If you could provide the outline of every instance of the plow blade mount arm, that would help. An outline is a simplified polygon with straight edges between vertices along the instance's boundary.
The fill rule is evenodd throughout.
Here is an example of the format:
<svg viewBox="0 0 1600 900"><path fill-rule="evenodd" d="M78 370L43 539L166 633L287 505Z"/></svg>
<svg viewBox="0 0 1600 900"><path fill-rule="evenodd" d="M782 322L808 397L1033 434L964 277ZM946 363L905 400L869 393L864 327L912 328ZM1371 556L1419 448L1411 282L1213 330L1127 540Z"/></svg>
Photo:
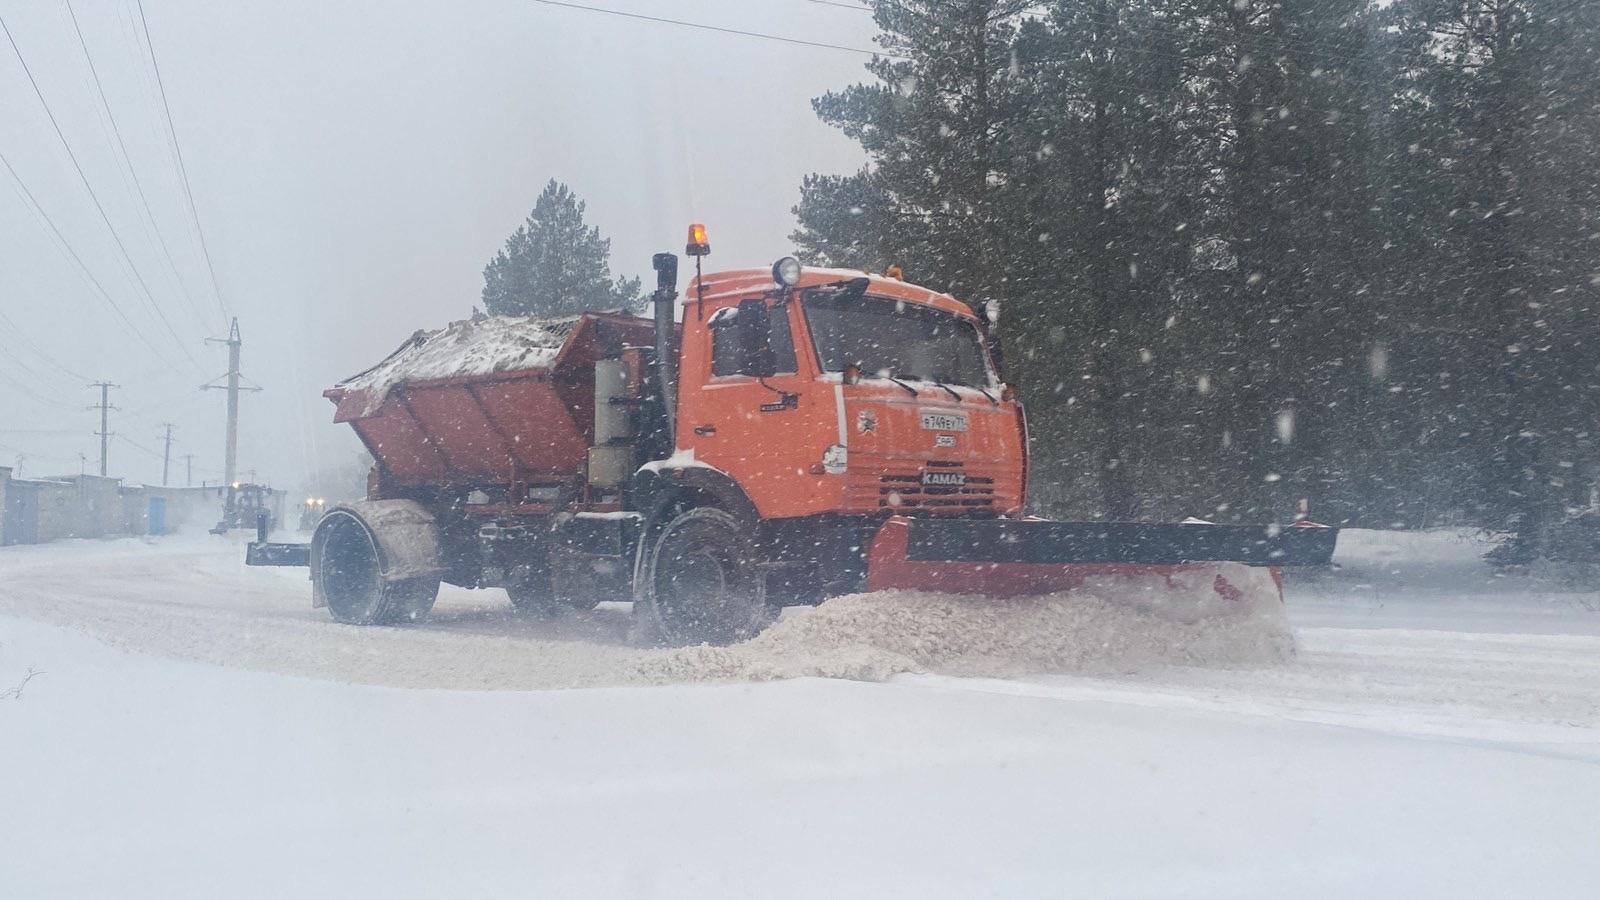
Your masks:
<svg viewBox="0 0 1600 900"><path fill-rule="evenodd" d="M1021 596L1073 589L1092 576L1124 574L1171 575L1229 562L1254 567L1319 566L1330 564L1338 529L1322 527L1276 527L1249 525L1105 523L1034 520L973 520L894 517L886 521L874 538L868 555L867 590L896 588L1000 596Z"/></svg>
<svg viewBox="0 0 1600 900"><path fill-rule="evenodd" d="M264 512L257 517L256 532L256 540L247 545L246 566L254 566L308 567L310 562L310 543L275 543L269 541L270 516Z"/></svg>
<svg viewBox="0 0 1600 900"><path fill-rule="evenodd" d="M255 541L247 546L246 565L253 566L309 567L311 546L307 543L278 543Z"/></svg>

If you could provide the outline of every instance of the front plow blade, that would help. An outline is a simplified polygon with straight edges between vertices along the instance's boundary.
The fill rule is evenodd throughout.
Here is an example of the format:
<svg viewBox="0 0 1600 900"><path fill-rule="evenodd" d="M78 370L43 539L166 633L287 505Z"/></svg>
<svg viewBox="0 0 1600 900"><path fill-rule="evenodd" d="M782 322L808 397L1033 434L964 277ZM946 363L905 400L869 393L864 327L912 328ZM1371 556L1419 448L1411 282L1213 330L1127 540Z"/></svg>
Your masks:
<svg viewBox="0 0 1600 900"><path fill-rule="evenodd" d="M962 520L894 517L885 522L874 538L868 555L867 590L904 589L1010 597L1051 593L1076 588L1100 576L1155 576L1169 580L1182 574L1187 582L1215 571L1214 592L1228 598L1234 591L1225 562L1272 569L1275 578L1278 567L1327 565L1331 560L1338 529L1319 527L1277 527L1224 525L1061 522L1038 520Z"/></svg>

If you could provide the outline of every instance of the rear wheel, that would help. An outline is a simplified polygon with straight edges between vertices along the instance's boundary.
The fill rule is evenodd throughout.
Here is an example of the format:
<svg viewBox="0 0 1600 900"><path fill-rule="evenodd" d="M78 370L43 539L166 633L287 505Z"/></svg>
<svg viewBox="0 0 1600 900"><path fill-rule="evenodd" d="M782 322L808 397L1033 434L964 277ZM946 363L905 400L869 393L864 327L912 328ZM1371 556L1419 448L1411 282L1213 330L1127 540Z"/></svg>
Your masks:
<svg viewBox="0 0 1600 900"><path fill-rule="evenodd" d="M436 576L390 581L383 578L377 548L367 527L356 517L343 512L328 514L313 537L314 577L334 619L342 623L359 625L392 624L420 620L432 609L441 582Z"/></svg>
<svg viewBox="0 0 1600 900"><path fill-rule="evenodd" d="M639 633L655 632L662 642L673 645L728 644L755 636L773 620L774 614L767 602L764 576L751 532L730 514L718 509L702 507L677 514L656 532L636 579L635 617L643 619Z"/></svg>

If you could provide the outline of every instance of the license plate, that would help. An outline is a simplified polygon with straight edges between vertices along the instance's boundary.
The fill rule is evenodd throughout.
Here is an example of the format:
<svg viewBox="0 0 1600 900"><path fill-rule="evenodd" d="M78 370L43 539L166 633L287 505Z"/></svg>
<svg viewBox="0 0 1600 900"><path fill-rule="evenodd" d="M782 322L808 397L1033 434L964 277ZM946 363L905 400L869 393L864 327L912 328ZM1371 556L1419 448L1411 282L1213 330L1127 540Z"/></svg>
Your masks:
<svg viewBox="0 0 1600 900"><path fill-rule="evenodd" d="M920 411L921 429L931 431L956 432L966 432L968 428L967 418L963 415L929 411Z"/></svg>
<svg viewBox="0 0 1600 900"><path fill-rule="evenodd" d="M922 486L960 487L965 485L966 481L965 472L953 471L924 470L921 474L921 482Z"/></svg>

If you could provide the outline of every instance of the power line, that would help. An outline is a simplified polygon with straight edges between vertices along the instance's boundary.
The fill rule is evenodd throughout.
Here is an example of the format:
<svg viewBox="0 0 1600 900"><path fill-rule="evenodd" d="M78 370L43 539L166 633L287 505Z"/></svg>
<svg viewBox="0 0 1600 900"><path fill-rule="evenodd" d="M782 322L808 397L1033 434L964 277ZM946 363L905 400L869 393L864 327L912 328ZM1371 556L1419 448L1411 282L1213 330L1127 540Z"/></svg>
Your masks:
<svg viewBox="0 0 1600 900"><path fill-rule="evenodd" d="M67 409L74 408L69 404L57 399L53 399L43 396L13 376L0 372L0 378L14 387L21 393L25 395L40 405Z"/></svg>
<svg viewBox="0 0 1600 900"><path fill-rule="evenodd" d="M24 361L20 356L14 355L8 360L28 375L38 380L40 384L49 384L52 380ZM21 383L11 376L7 376L7 380L22 387ZM38 394L34 394L23 386L23 390L30 393L37 399L41 399Z"/></svg>
<svg viewBox="0 0 1600 900"><path fill-rule="evenodd" d="M64 457L32 453L17 447L5 444L0 444L0 450L13 452L23 459L30 459L57 462L64 462L79 461L82 456Z"/></svg>
<svg viewBox="0 0 1600 900"><path fill-rule="evenodd" d="M76 380L86 380L85 376L79 375L57 362L42 350L5 314L0 311L0 335L6 339L7 344L20 350L27 350L44 362L59 371ZM54 376L47 376L24 360L19 352L9 356L9 361L42 384L49 385L52 381Z"/></svg>
<svg viewBox="0 0 1600 900"><path fill-rule="evenodd" d="M64 0L76 36L93 81L102 108L105 112L122 159L126 167L152 232L179 289L187 301L191 311L200 314L195 301L178 271L169 247L151 209L145 190L133 164L124 139L104 91L103 85L93 60L74 10L71 0Z"/></svg>
<svg viewBox="0 0 1600 900"><path fill-rule="evenodd" d="M141 0L136 0L145 43L155 75L164 114L174 150L188 208L206 265L216 302L225 319L232 316L223 298L193 197L192 189L164 85Z"/></svg>
<svg viewBox="0 0 1600 900"><path fill-rule="evenodd" d="M138 270L87 177L39 86L19 47L4 20L0 17L0 31L4 32L35 93L52 125L73 166L129 268L153 310L186 357L194 364L195 359L158 304Z"/></svg>
<svg viewBox="0 0 1600 900"><path fill-rule="evenodd" d="M29 207L46 226L58 245L132 333L140 339L151 351L164 360L161 350L139 329L89 268L52 220L6 157L0 151L0 165L4 166L28 203Z"/></svg>
<svg viewBox="0 0 1600 900"><path fill-rule="evenodd" d="M88 377L69 368L57 361L37 346L16 323L0 311L0 330L10 335L13 343L26 349L50 366L73 380L86 381Z"/></svg>
<svg viewBox="0 0 1600 900"><path fill-rule="evenodd" d="M704 30L726 34L859 54L899 59L909 59L909 57L894 53L802 39L767 33L748 31L726 27L592 6L554 0L531 0L540 4L651 22Z"/></svg>
<svg viewBox="0 0 1600 900"><path fill-rule="evenodd" d="M120 433L113 434L118 440L136 450L155 459L159 459L163 458L162 452L139 443Z"/></svg>

